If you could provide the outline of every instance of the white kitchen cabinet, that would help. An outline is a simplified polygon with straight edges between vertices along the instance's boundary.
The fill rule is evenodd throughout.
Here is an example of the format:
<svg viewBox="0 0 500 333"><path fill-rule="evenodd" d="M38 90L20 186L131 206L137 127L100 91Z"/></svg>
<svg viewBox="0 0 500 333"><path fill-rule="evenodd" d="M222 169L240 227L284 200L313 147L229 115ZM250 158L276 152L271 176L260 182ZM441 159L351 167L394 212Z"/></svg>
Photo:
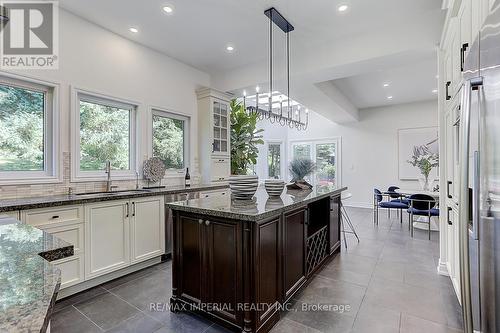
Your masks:
<svg viewBox="0 0 500 333"><path fill-rule="evenodd" d="M74 249L74 255L66 258L51 262L55 266L61 270L61 289L63 289L82 282L85 280L84 270L85 234L83 211L83 206L79 205L73 206L66 206L35 209L22 211L20 215L23 222L34 226L73 245Z"/></svg>
<svg viewBox="0 0 500 333"><path fill-rule="evenodd" d="M75 285L84 281L84 254L75 254L75 255L55 261L51 262L53 265L61 271L61 283L60 290Z"/></svg>
<svg viewBox="0 0 500 333"><path fill-rule="evenodd" d="M212 172L211 181L221 181L228 180L230 173L230 159L228 158L212 158L211 161L211 168Z"/></svg>
<svg viewBox="0 0 500 333"><path fill-rule="evenodd" d="M17 220L20 218L19 211L9 211L7 212L0 212L0 216L13 218Z"/></svg>
<svg viewBox="0 0 500 333"><path fill-rule="evenodd" d="M129 200L115 200L86 205L85 210L86 221L85 226L86 230L85 235L86 241L85 270L85 278L87 279L99 276L129 266L130 262L130 204Z"/></svg>
<svg viewBox="0 0 500 333"><path fill-rule="evenodd" d="M230 96L222 92L212 89L202 89L197 91L198 103L198 117L199 121L198 126L199 150L200 172L202 176L202 182L222 181L228 179L230 172Z"/></svg>
<svg viewBox="0 0 500 333"><path fill-rule="evenodd" d="M85 278L88 279L103 275L145 260L161 256L165 251L165 209L163 196L153 196L149 197L135 198L128 200L116 200L86 205L85 210L86 219L85 224L86 251L85 256Z"/></svg>
<svg viewBox="0 0 500 333"><path fill-rule="evenodd" d="M460 256L459 239L459 220L457 211L458 207L456 206L452 206L447 209L447 221L448 223L446 233L447 237L447 251L449 258L447 265L448 271L454 288L456 292L459 299L460 299L460 264L459 260Z"/></svg>
<svg viewBox="0 0 500 333"><path fill-rule="evenodd" d="M131 246L131 264L159 256L165 253L165 226L164 197L146 197L144 198L138 198L131 200L130 238Z"/></svg>
<svg viewBox="0 0 500 333"><path fill-rule="evenodd" d="M460 57L460 61L461 73L463 70L463 64L466 57L472 45L473 38L472 37L472 0L462 0L461 6L459 10L458 17L460 28L460 43L459 47Z"/></svg>

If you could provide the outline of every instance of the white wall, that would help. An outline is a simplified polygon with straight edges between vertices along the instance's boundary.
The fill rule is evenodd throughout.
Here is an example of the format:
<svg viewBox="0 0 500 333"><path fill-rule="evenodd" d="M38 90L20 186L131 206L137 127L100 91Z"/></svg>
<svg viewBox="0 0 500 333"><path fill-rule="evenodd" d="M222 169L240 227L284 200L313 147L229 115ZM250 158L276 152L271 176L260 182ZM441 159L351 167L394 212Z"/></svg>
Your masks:
<svg viewBox="0 0 500 333"><path fill-rule="evenodd" d="M316 113L310 113L309 128L305 131L288 130L288 140L296 140L321 139L340 136L342 140L342 154L341 159L342 167L342 185L348 187L353 196L345 205L372 207L372 195L374 186L385 190L389 185L397 185L403 188L419 188L418 181L399 181L398 176L398 145L397 130L403 128L438 126L437 101L396 105L392 106L360 110L360 121L346 124L337 124Z"/></svg>
<svg viewBox="0 0 500 333"><path fill-rule="evenodd" d="M142 125L139 134L141 139L139 161L140 167L147 151L148 140L145 126L149 120L147 113L152 105L191 116L191 166L195 165L194 157L197 156L197 103L195 90L203 86L210 87L210 75L141 45L126 39L61 9L60 14L60 43L59 70L32 70L16 71L15 73L53 82L60 83L61 129L62 152L70 152L70 86L102 94L133 101L138 103L139 120Z"/></svg>

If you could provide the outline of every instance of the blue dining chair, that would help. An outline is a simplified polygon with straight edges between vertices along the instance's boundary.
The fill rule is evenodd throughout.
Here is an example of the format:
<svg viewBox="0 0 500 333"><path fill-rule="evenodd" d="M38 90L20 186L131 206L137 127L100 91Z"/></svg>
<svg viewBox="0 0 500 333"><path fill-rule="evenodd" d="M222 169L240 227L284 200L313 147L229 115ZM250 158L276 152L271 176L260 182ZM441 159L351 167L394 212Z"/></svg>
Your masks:
<svg viewBox="0 0 500 333"><path fill-rule="evenodd" d="M408 206L410 205L409 201L405 196L400 193L399 194L396 190L401 189L397 186L390 186L384 194L386 194L390 197L390 201L393 202L398 202L406 204ZM402 224L402 215L401 217L402 210L397 210L400 216L401 222ZM390 218L390 209L388 209L388 215Z"/></svg>
<svg viewBox="0 0 500 333"><path fill-rule="evenodd" d="M411 233L412 238L414 233L413 220L413 216L428 216L427 224L428 222L428 239L431 240L431 217L435 216L439 216L440 213L438 208L435 208L436 204L436 200L432 196L425 194L414 194L409 197L410 205L407 211L409 214L409 221Z"/></svg>
<svg viewBox="0 0 500 333"><path fill-rule="evenodd" d="M400 214L401 224L402 222L402 210L404 209L408 209L409 207L408 205L402 202L392 201L383 201L383 196L385 195L391 197L387 194L382 194L381 191L375 188L374 191L374 223L378 225L379 216L378 213L378 209L380 208L391 209L396 209L400 210Z"/></svg>

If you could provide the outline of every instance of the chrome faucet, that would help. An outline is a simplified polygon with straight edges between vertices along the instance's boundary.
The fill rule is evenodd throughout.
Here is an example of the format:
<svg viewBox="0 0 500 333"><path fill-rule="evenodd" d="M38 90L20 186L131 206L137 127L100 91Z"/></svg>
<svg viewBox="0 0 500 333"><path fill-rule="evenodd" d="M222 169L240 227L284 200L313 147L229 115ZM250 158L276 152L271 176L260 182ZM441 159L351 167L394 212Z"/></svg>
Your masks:
<svg viewBox="0 0 500 333"><path fill-rule="evenodd" d="M106 162L105 172L107 175L106 188L106 192L110 192L112 188L111 183L112 185L111 176L111 162L109 161Z"/></svg>

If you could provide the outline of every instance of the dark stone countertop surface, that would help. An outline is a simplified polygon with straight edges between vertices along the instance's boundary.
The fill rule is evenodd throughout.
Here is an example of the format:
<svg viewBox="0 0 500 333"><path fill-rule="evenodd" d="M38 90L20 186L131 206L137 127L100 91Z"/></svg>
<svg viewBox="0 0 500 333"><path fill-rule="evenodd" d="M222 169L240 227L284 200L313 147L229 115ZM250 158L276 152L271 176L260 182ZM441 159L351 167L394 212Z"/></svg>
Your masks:
<svg viewBox="0 0 500 333"><path fill-rule="evenodd" d="M207 198L193 199L165 204L170 208L174 210L230 219L249 221L259 221L279 214L284 211L287 211L326 197L336 195L347 189L347 187L319 186L314 187L310 190L289 190L285 188L280 197L273 198L269 197L265 189L260 185L252 200L235 200L228 196L216 196Z"/></svg>
<svg viewBox="0 0 500 333"><path fill-rule="evenodd" d="M58 293L60 285L60 271L49 262L73 255L74 249L72 245L45 232L32 226L21 223L13 218L0 218L0 332L45 332L52 312L52 308Z"/></svg>
<svg viewBox="0 0 500 333"><path fill-rule="evenodd" d="M202 191L207 191L228 188L228 183L220 183L216 184L207 184L193 185L189 187L181 186L169 186L165 188L155 189L148 189L116 191L110 194L96 193L82 193L70 195L59 195L21 198L13 199L0 199L0 212L40 208L49 207L53 207L65 205L71 205L105 201L141 197L163 195L186 193Z"/></svg>

